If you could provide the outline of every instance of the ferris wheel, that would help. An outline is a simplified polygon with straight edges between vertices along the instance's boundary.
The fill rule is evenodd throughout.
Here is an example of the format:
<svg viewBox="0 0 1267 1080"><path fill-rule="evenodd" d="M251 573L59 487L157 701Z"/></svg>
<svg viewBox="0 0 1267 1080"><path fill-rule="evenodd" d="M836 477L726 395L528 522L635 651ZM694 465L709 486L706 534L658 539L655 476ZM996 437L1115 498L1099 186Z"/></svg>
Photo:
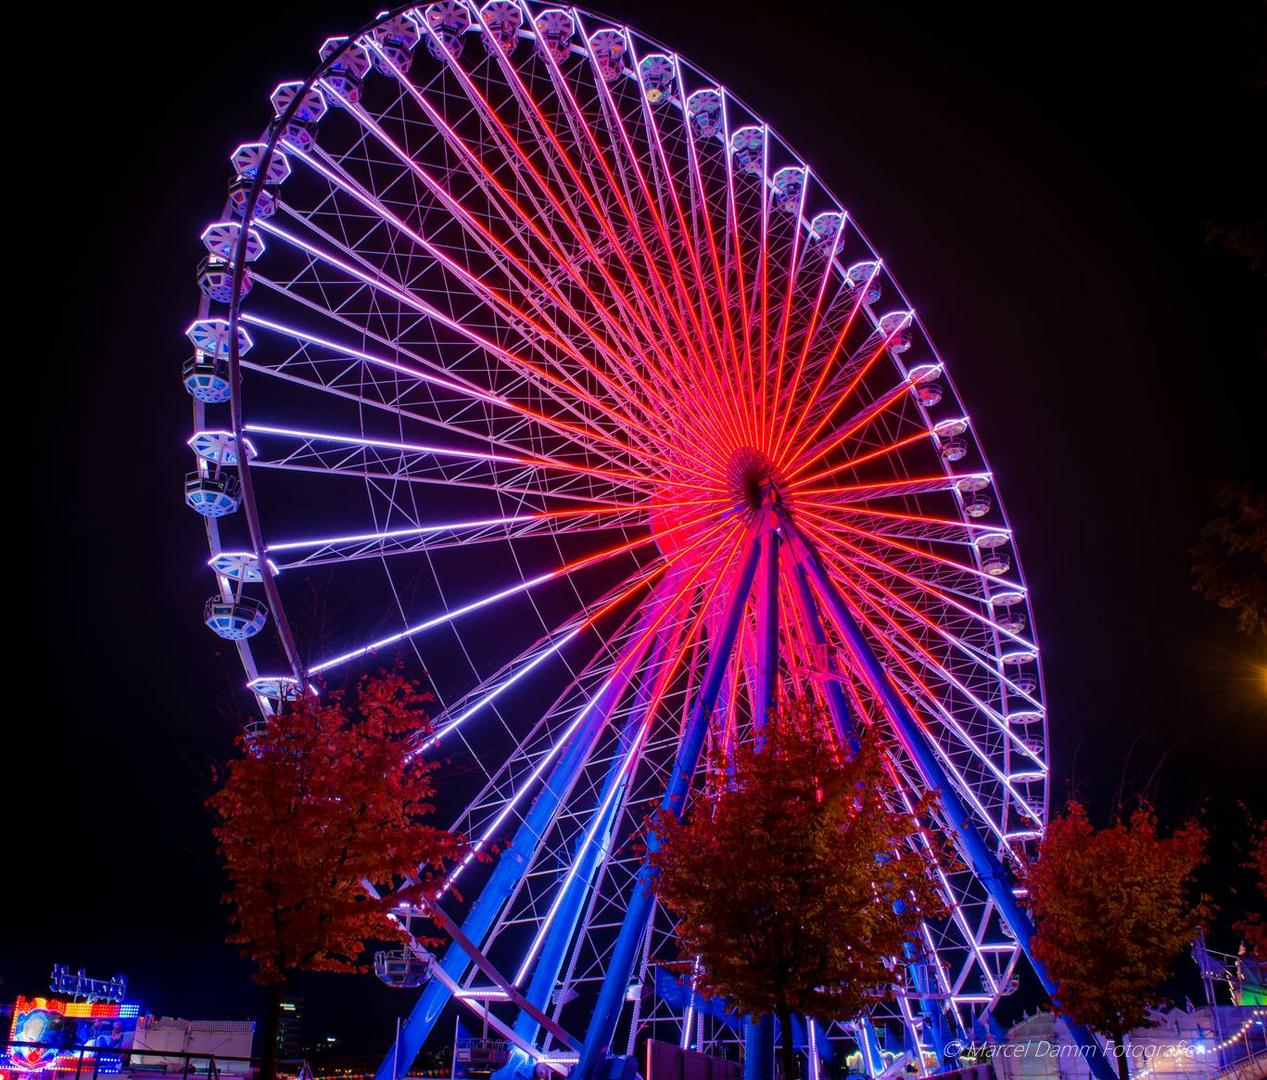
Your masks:
<svg viewBox="0 0 1267 1080"><path fill-rule="evenodd" d="M935 794L934 825L952 837L963 859L938 871L950 915L924 923L921 955L894 959L895 999L865 1016L797 1030L814 1079L835 1052L858 1052L872 1075L903 1053L919 1067L1011 990L1029 929L1012 876L1032 856L1048 815L1046 724L1037 640L1015 544L991 471L944 363L877 250L815 173L744 102L672 51L629 28L581 10L505 0L441 2L387 13L348 37L326 40L312 76L277 86L265 134L234 151L228 201L202 234L201 297L183 377L194 403L186 502L205 519L216 586L204 620L236 646L265 718L311 683L341 681L399 656L428 673L438 698L433 728L417 745L446 759L443 796L462 806L452 822L478 849L505 847L490 864L470 857L451 871L438 902L455 940L434 959L417 948L379 958L381 977L422 990L378 1076L403 1076L446 1005L458 1001L514 1048L506 1070L596 1076L606 1054L632 1053L644 1035L723 1054L746 1042L749 1075L760 1076L763 1029L696 998L662 966L676 957L671 925L645 888L636 833L656 806L681 809L704 755L752 737L784 689L820 698L843 745L869 727L887 748L897 797L910 809Z"/></svg>

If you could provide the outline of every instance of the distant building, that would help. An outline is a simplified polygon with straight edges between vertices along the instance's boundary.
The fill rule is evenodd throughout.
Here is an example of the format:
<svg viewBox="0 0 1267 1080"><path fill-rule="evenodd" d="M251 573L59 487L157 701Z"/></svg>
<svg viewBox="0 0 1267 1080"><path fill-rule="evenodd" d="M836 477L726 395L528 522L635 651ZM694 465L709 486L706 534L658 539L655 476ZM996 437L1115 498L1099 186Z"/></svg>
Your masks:
<svg viewBox="0 0 1267 1080"><path fill-rule="evenodd" d="M277 1035L277 1048L278 1056L283 1059L296 1059L302 1056L303 1034L304 999L300 996L289 996L282 999L280 1018Z"/></svg>
<svg viewBox="0 0 1267 1080"><path fill-rule="evenodd" d="M131 1061L132 1068L160 1070L180 1075L187 1060L179 1055L215 1056L219 1074L245 1075L248 1071L255 1028L254 1021L191 1021L178 1018L145 1016L138 1022L133 1048L150 1052L135 1054ZM205 1060L195 1062L205 1072L208 1065Z"/></svg>

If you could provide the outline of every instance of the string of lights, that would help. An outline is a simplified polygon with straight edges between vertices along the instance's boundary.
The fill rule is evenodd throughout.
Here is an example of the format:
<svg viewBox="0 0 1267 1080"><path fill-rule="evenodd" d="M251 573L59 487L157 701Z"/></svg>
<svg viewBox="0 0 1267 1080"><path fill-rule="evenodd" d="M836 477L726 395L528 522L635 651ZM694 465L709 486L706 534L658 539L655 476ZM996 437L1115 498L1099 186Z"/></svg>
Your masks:
<svg viewBox="0 0 1267 1080"><path fill-rule="evenodd" d="M1210 1048L1210 1052L1216 1053L1228 1048L1241 1039L1248 1033L1250 1028L1256 1024L1262 1026L1264 1022L1263 1018L1267 1016L1267 1008L1255 1008L1237 1031L1219 1043Z"/></svg>
<svg viewBox="0 0 1267 1080"><path fill-rule="evenodd" d="M1218 1043L1208 1047L1199 1043L1189 1048L1189 1052L1197 1055L1218 1054L1232 1046L1247 1036L1251 1028L1256 1025L1263 1026L1267 1021L1267 1008L1254 1008L1238 1030ZM1145 1080L1153 1075L1153 1071L1149 1066L1134 1073L1134 1080Z"/></svg>

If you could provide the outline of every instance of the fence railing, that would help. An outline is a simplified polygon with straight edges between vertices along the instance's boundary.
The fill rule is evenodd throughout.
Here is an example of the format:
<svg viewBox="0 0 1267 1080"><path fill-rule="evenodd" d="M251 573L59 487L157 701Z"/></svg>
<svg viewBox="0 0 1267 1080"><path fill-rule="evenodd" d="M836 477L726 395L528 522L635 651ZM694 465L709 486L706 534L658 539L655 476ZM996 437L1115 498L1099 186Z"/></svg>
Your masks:
<svg viewBox="0 0 1267 1080"><path fill-rule="evenodd" d="M73 1045L5 1039L2 1049L7 1052L13 1049L46 1051L63 1062L56 1070L66 1076L73 1072L76 1080L94 1080L122 1071L189 1080L199 1077L219 1080L223 1077L257 1077L262 1061L261 1057L244 1057L139 1046L127 1047L109 1047L93 1045ZM289 1080L314 1080L313 1070L305 1059L279 1059L277 1063L277 1076ZM9 1065L0 1061L0 1075L29 1075L35 1070L29 1067ZM72 1070L67 1059L75 1059L75 1066Z"/></svg>
<svg viewBox="0 0 1267 1080"><path fill-rule="evenodd" d="M1217 1074L1214 1080L1259 1080L1267 1075L1267 1049L1245 1058L1229 1066L1223 1071Z"/></svg>

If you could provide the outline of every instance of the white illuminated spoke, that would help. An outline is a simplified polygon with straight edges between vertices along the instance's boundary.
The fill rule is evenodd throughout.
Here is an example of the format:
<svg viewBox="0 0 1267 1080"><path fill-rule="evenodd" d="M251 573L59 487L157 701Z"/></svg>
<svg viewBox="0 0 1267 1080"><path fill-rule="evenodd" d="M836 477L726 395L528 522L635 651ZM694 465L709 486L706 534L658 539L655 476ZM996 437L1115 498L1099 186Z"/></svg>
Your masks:
<svg viewBox="0 0 1267 1080"><path fill-rule="evenodd" d="M370 532L272 542L268 551L281 570L356 559L374 558L453 546L507 541L532 536L580 535L645 524L647 511L639 505L586 508L575 511L546 511L499 518L484 518L453 522L425 524Z"/></svg>
<svg viewBox="0 0 1267 1080"><path fill-rule="evenodd" d="M872 576L877 572L887 577L896 577L921 589L927 596L917 598L930 608L929 600L934 597L956 610L942 613L942 619L951 620L956 613L978 621L980 630L988 629L1005 636L1021 651L1033 651L1038 647L1019 635L1007 633L979 610L974 610L923 580L902 572L892 564L879 559L855 544L843 540L844 550L854 557L852 567L843 573L857 582L865 582L882 595L890 608L899 609L913 621L960 650L970 659L992 672L997 671L998 659L996 654L949 632L943 624L931 618L911 602ZM861 568L860 562L872 568L872 574Z"/></svg>
<svg viewBox="0 0 1267 1080"><path fill-rule="evenodd" d="M656 595L656 601L640 622L625 627L618 651L612 653L605 667L596 656L531 730L526 732L517 751L489 781L454 826L469 835L479 837L478 844L486 844L522 802L530 788L594 708L613 708L616 695L622 694L657 635L673 625L683 604L688 602L708 566L707 561L694 568L684 580L674 581L666 575ZM557 734L558 719L584 676L590 672L597 685L567 722L562 735ZM613 694L613 701L603 702L603 694ZM446 883L446 888L457 879L453 876ZM715 592L720 582L715 581L711 589Z"/></svg>
<svg viewBox="0 0 1267 1080"><path fill-rule="evenodd" d="M650 537L642 537L578 559L448 610L443 611L406 627L402 630L310 666L308 671L317 674L357 658L380 651L403 640L445 624L470 613L487 607L507 598L581 571L609 559L632 552L651 543ZM683 531L716 515L704 514L687 521L676 528ZM720 526L714 526L712 532L716 531Z"/></svg>
<svg viewBox="0 0 1267 1080"><path fill-rule="evenodd" d="M348 433L310 431L252 422L245 429L261 440L272 438L298 444L296 448L270 461L276 466L304 467L315 461L314 467L360 471L366 468L383 468L388 463L396 462L396 471L391 475L424 476L447 461L486 465L493 474L502 469L545 469L568 475L589 477L601 482L637 488L647 486L647 480L635 474L542 456L516 455L450 446L394 442ZM261 457L261 465L271 460Z"/></svg>
<svg viewBox="0 0 1267 1080"><path fill-rule="evenodd" d="M382 409L413 422L468 436L475 435L513 453L518 447L508 436L523 442L544 433L557 436L559 445L573 444L607 462L619 465L629 459L620 455L623 444L584 425L565 420L522 405L502 393L493 393L429 370L424 358L371 335L360 334L378 341L379 351L367 351L341 340L345 335L324 336L247 313L242 317L250 326L288 337L298 344L300 351L274 367L245 361L243 367L377 409ZM260 276L256 283L293 298L287 290ZM491 405L503 418L492 428L484 406ZM419 411L427 407L443 410L443 417ZM388 359L382 352L397 352L399 359ZM375 373L368 379L362 365ZM353 329L343 318L344 329ZM471 406L482 407L478 414Z"/></svg>
<svg viewBox="0 0 1267 1080"><path fill-rule="evenodd" d="M902 554L890 554L891 559L921 560L925 563L952 573L962 575L985 582L995 582L998 589L1006 588L1023 590L1023 586L1000 575L991 574L979 568L917 547L888 536L862 530L848 524L842 520L823 524L821 516L817 523L830 530L847 533L851 536L875 541L879 548Z"/></svg>
<svg viewBox="0 0 1267 1080"><path fill-rule="evenodd" d="M499 344L496 339L497 324L491 324L486 332L478 330L422 299L404 284L393 280L382 273L365 270L328 247L304 239L271 222L261 225L267 232L338 272L349 276L367 288L467 339L473 345L488 352L493 358L561 394L570 394L610 421L637 429L634 421L618 409L605 405L590 393L551 373L551 357L547 353L535 362L527 357L528 350L513 351ZM522 340L534 351L540 352L533 335L526 333ZM580 414L581 410L569 404L569 411Z"/></svg>
<svg viewBox="0 0 1267 1080"><path fill-rule="evenodd" d="M1001 734L1013 739L1018 750L1024 751L1023 745L997 716L943 665L917 643L912 636L889 612L884 605L862 588L855 587L850 591L865 602L870 613L862 617L871 625L870 620L878 618L905 640L899 643L891 635L879 634L889 655L902 654L898 663L912 680L920 697L929 704L944 726L972 756L976 758L1009 792L1027 815L1036 821L1041 820L1040 815L1027 803L987 752L963 726L950 708L931 692L926 679L930 677L943 679L966 697L972 705L992 719ZM923 678L915 674L909 663L919 664L927 672ZM939 743L933 745L950 766L951 760ZM1031 755L1036 766L1045 770L1045 763Z"/></svg>

